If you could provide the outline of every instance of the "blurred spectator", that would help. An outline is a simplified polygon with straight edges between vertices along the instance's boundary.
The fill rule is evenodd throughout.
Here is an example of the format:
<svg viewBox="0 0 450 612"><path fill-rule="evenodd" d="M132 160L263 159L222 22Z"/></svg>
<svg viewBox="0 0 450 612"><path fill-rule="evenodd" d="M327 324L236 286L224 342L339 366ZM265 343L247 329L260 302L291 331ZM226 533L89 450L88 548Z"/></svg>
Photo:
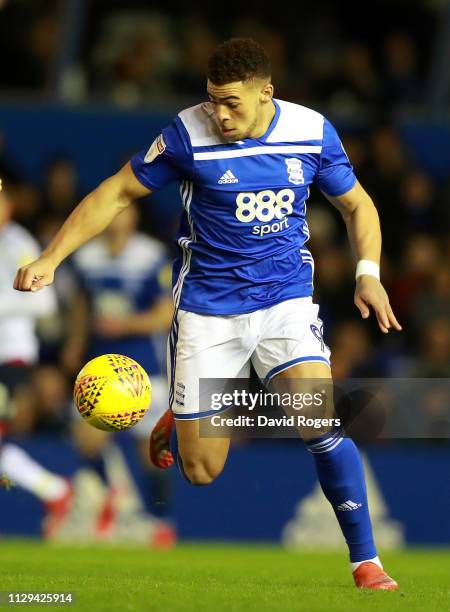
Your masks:
<svg viewBox="0 0 450 612"><path fill-rule="evenodd" d="M11 161L8 156L6 149L7 149L4 136L2 132L0 132L0 175L3 181L7 182L8 184L20 182L21 178L19 171Z"/></svg>
<svg viewBox="0 0 450 612"><path fill-rule="evenodd" d="M400 320L404 321L406 328L411 319L412 310L417 299L421 292L427 290L435 271L439 268L440 260L439 245L435 238L424 234L413 234L407 241L404 247L400 269L401 273L392 287L390 299L393 308ZM402 243L400 238L399 243Z"/></svg>
<svg viewBox="0 0 450 612"><path fill-rule="evenodd" d="M62 363L70 373L76 373L84 361L105 353L124 354L138 361L150 375L152 384L152 407L142 421L130 431L136 436L140 460L147 478L148 489L153 493L152 513L168 511L168 474L151 467L148 457L148 436L157 420L167 409L168 393L164 367L158 357L157 334L168 332L173 313L172 300L168 292L168 281L166 251L160 242L136 232L139 217L137 206L131 205L116 217L103 235L81 248L73 257L73 263L80 290L74 297L67 341L62 354ZM103 462L103 451L112 443L109 435L101 436L78 419L75 425L77 440L95 437L86 460L92 468L103 474L104 470L98 471ZM85 443L78 448L83 452Z"/></svg>
<svg viewBox="0 0 450 612"><path fill-rule="evenodd" d="M8 198L11 202L14 219L31 231L33 228L33 224L39 212L40 202L40 196L38 190L25 179L19 170L9 157L7 153L7 144L2 133L0 131L0 175L8 186Z"/></svg>
<svg viewBox="0 0 450 612"><path fill-rule="evenodd" d="M369 135L370 151L370 170L366 176L367 181L365 187L372 197L379 211L383 238L383 244L388 253L396 256L400 256L401 243L398 239L399 201L399 186L408 169L408 157L406 149L394 127L389 124L382 124L375 128Z"/></svg>
<svg viewBox="0 0 450 612"><path fill-rule="evenodd" d="M315 272L314 276L315 290L315 300L321 304L321 317L324 321L324 327L326 334L331 336L336 325L342 320L359 316L353 301L354 287L354 266L353 257L350 252L336 246L331 246L312 252L315 259ZM343 225L342 230L345 234L345 226Z"/></svg>
<svg viewBox="0 0 450 612"><path fill-rule="evenodd" d="M29 46L34 65L35 82L37 86L43 86L44 91L48 89L54 75L55 65L57 60L56 56L61 35L61 20L60 7L62 7L62 2L58 1L49 6L44 13L40 15L32 25L29 34Z"/></svg>
<svg viewBox="0 0 450 612"><path fill-rule="evenodd" d="M86 358L92 358L100 354L118 352L136 359L148 372L155 374L160 370L151 334L168 331L172 315L171 297L168 293L168 263L163 245L155 240L136 232L139 216L137 206L131 205L115 218L102 236L92 241L74 254L72 262L80 286L74 300L68 338L63 353L63 362L71 372L75 372Z"/></svg>
<svg viewBox="0 0 450 612"><path fill-rule="evenodd" d="M307 215L308 225L310 231L311 237L308 243L309 247L313 250L317 257L320 257L321 249L327 249L339 243L342 232L345 232L345 227L340 215L336 215L330 203L320 203L313 200L308 207Z"/></svg>
<svg viewBox="0 0 450 612"><path fill-rule="evenodd" d="M417 296L411 310L413 324L417 329L422 327L424 324L433 319L446 318L450 320L450 270L449 266L445 264L445 260L441 260L441 265L435 269L427 287L422 290Z"/></svg>
<svg viewBox="0 0 450 612"><path fill-rule="evenodd" d="M190 15L177 24L181 37L180 62L173 76L173 88L182 98L185 97L193 104L206 97L206 77L207 61L218 41L213 31L206 24L200 15Z"/></svg>
<svg viewBox="0 0 450 612"><path fill-rule="evenodd" d="M397 192L398 183L404 175L407 169L407 154L404 146L395 128L389 124L382 124L375 127L370 133L369 140L372 172L370 189L379 205L383 209L389 210L392 206L392 199Z"/></svg>
<svg viewBox="0 0 450 612"><path fill-rule="evenodd" d="M34 226L36 235L43 246L46 246L70 213L80 200L78 174L77 169L73 161L63 156L57 156L47 164L39 213L37 216Z"/></svg>
<svg viewBox="0 0 450 612"><path fill-rule="evenodd" d="M40 213L40 209L41 201L38 189L34 185L27 181L11 182L8 190L10 199L14 204L13 208L14 210L13 216L15 221L32 233L34 232L35 226Z"/></svg>
<svg viewBox="0 0 450 612"><path fill-rule="evenodd" d="M34 418L33 431L37 433L60 435L62 433L67 432L71 408L70 395L70 391L67 379L61 371L61 369L53 365L48 364L39 366L33 369L32 379Z"/></svg>
<svg viewBox="0 0 450 612"><path fill-rule="evenodd" d="M389 116L399 106L421 104L425 78L422 70L430 64L430 44L439 9L437 4L412 3L406 14L403 8L382 1L380 8L368 7L364 12L348 10L345 15L331 2L324 0L301 11L301 19L290 19L274 5L268 5L262 13L250 7L229 6L225 19L218 6L209 5L192 14L192 7L177 5L175 12L163 2L153 2L151 7L143 0L130 0L126 3L115 1L89 3L88 18L81 31L81 47L74 54L87 59L91 93L124 106L160 103L198 96L201 91L201 68L214 41L231 36L252 36L265 45L272 59L277 95L345 117L372 117L381 107ZM3 88L46 91L54 76L61 33L62 16L66 3L62 0L21 0L3 5L0 26L0 64ZM389 31L386 32L385 14L389 14ZM174 31L184 40L179 47ZM16 58L15 64L8 60L12 55Z"/></svg>
<svg viewBox="0 0 450 612"><path fill-rule="evenodd" d="M403 177L400 186L400 205L397 214L391 215L391 219L395 223L394 219L401 223L405 237L409 234L414 232L427 233L435 233L439 226L439 222L436 218L436 191L433 183L429 177L421 171L415 170L408 170Z"/></svg>
<svg viewBox="0 0 450 612"><path fill-rule="evenodd" d="M415 105L421 101L423 89L420 82L418 63L417 59L418 53L415 42L411 35L405 32L398 31L389 33L384 39L383 44L383 65L384 89L385 102L389 105Z"/></svg>
<svg viewBox="0 0 450 612"><path fill-rule="evenodd" d="M409 376L421 378L450 378L450 320L448 316L441 318L431 319L423 326L420 340L418 356L413 361Z"/></svg>
<svg viewBox="0 0 450 612"><path fill-rule="evenodd" d="M354 171L359 181L369 193L371 196L375 197L374 193L372 193L372 178L373 170L370 155L370 150L367 144L367 138L359 134L352 133L343 135L343 144L348 157L354 169Z"/></svg>
<svg viewBox="0 0 450 612"><path fill-rule="evenodd" d="M101 38L94 50L93 60L92 89L95 94L108 97L118 105L130 107L147 104L155 104L166 100L172 96L170 79L177 53L171 38L171 21L161 13L143 12L114 12L103 24Z"/></svg>
<svg viewBox="0 0 450 612"><path fill-rule="evenodd" d="M64 220L80 200L78 174L77 169L73 161L63 156L58 156L49 162L46 169L45 180L43 191L43 209L46 213L52 214L59 219Z"/></svg>
<svg viewBox="0 0 450 612"><path fill-rule="evenodd" d="M3 398L2 403L12 405L12 411L7 415L0 415L0 437L10 429L18 433L20 423L28 425L33 418L29 382L30 367L36 362L38 355L38 341L34 330L35 318L49 314L55 309L56 305L53 289L48 287L37 295L17 292L13 288L13 282L17 269L38 256L39 248L32 236L22 227L11 221L13 206L7 192L0 190L0 252L2 256L0 260L0 382ZM71 497L71 489L68 483L61 477L48 471L35 462L26 452L13 443L0 444L0 472L42 500L47 510L44 526L45 533L50 536L57 529L69 510ZM11 397L11 401L4 398Z"/></svg>
<svg viewBox="0 0 450 612"><path fill-rule="evenodd" d="M37 1L9 2L3 9L0 21L0 69L2 76L2 88L14 89L25 88L31 90L45 92L48 88L53 77L61 31L61 10L63 3L59 0L35 0Z"/></svg>
<svg viewBox="0 0 450 612"><path fill-rule="evenodd" d="M362 375L367 377L371 375L368 371L360 374L369 360L371 353L371 345L369 333L365 323L357 321L343 321L337 325L333 332L331 340L332 350L332 370L334 379L342 379Z"/></svg>
<svg viewBox="0 0 450 612"><path fill-rule="evenodd" d="M38 340L35 334L35 319L50 315L56 310L56 302L53 288L49 287L36 294L16 292L13 288L13 282L18 268L37 258L40 252L39 247L34 238L22 227L11 220L13 213L13 203L8 194L2 191L0 195L0 251L2 255L0 262L0 363L20 363L24 365L32 365L38 358Z"/></svg>
<svg viewBox="0 0 450 612"><path fill-rule="evenodd" d="M359 42L350 42L342 49L340 70L335 76L335 80L327 100L329 111L333 115L343 119L359 117L367 120L373 116L380 101L381 89L381 83L375 72L369 47Z"/></svg>
<svg viewBox="0 0 450 612"><path fill-rule="evenodd" d="M323 101L328 99L333 90L339 68L339 59L341 51L341 37L340 24L331 14L325 13L318 7L311 7L308 17L308 28L303 21L293 20L292 27L294 28L290 51L293 59L288 58L292 66L293 78L302 81L302 97L292 101L308 106L316 107L325 106ZM316 43L320 39L320 46Z"/></svg>

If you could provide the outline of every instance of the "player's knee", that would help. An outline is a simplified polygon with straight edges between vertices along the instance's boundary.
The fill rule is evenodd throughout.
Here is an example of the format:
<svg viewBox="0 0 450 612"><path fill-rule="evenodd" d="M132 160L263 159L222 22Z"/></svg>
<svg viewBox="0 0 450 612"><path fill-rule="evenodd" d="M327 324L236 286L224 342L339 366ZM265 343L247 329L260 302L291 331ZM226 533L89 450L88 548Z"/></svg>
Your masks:
<svg viewBox="0 0 450 612"><path fill-rule="evenodd" d="M222 470L222 469L208 462L197 459L189 458L185 460L183 457L183 469L186 476L191 483L192 484L198 486L204 486L210 484L215 480Z"/></svg>

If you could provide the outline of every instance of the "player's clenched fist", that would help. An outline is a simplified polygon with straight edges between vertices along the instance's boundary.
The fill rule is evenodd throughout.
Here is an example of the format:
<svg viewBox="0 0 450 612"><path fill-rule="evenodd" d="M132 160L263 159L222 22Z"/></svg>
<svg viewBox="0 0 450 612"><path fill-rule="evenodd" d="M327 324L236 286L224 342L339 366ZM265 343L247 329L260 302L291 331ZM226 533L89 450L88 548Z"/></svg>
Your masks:
<svg viewBox="0 0 450 612"><path fill-rule="evenodd" d="M20 268L17 273L13 285L16 290L23 291L37 291L52 283L54 279L55 266L52 260L47 257L43 256L33 262Z"/></svg>

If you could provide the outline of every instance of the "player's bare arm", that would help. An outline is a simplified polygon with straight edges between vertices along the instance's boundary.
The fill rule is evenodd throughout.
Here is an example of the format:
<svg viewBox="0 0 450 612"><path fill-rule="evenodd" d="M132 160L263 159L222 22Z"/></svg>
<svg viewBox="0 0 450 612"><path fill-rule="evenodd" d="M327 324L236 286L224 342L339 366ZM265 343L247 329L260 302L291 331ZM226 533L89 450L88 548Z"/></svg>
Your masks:
<svg viewBox="0 0 450 612"><path fill-rule="evenodd" d="M86 242L104 230L114 218L118 214L134 200L149 194L150 190L145 187L137 180L129 162L121 170L101 183L98 187L85 197L69 216L51 242L38 259L30 264L19 269L14 282L14 288L21 291L36 291L53 282L54 273L59 264L69 255Z"/></svg>
<svg viewBox="0 0 450 612"><path fill-rule="evenodd" d="M381 233L378 213L372 200L358 181L353 188L340 196L334 197L324 194L327 198L340 212L346 224L349 240L357 261L367 260L379 265L381 253ZM374 311L380 328L383 333L388 333L391 328L398 330L402 329L395 316L390 305L388 296L381 282L374 276L367 274L363 274L357 277L354 301L364 319L368 318L370 313L370 306Z"/></svg>

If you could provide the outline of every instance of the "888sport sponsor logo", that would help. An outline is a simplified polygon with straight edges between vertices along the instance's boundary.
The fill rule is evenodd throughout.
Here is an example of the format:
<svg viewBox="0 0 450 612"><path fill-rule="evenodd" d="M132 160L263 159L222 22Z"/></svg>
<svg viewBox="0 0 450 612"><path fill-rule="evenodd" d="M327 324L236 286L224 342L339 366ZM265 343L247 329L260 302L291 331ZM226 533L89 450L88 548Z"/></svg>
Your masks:
<svg viewBox="0 0 450 612"><path fill-rule="evenodd" d="M279 232L289 227L288 216L292 214L295 197L295 192L291 189L283 189L276 192L272 190L265 190L258 192L240 192L236 198L236 208L235 215L238 220L243 223L251 223L257 221L261 224L254 225L251 232L256 235L263 236L267 234Z"/></svg>

